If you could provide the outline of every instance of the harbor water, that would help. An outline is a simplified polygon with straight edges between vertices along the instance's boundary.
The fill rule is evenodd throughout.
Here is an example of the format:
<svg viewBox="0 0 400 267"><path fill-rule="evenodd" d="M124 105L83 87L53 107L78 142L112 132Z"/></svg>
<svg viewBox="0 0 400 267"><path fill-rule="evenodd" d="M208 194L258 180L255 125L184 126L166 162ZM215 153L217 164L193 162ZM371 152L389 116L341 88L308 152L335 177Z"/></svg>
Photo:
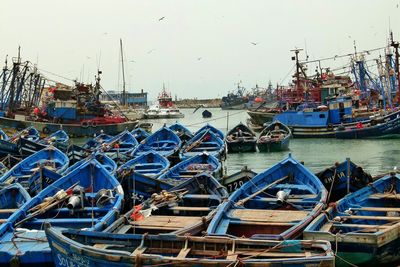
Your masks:
<svg viewBox="0 0 400 267"><path fill-rule="evenodd" d="M400 139L358 140L316 139L292 139L290 145L290 150L285 152L259 153L229 154L225 163L225 170L228 175L237 171L246 166L257 172L264 170L281 160L290 153L297 159L304 162L306 166L315 172L322 170L327 167L331 166L336 162L342 162L348 157L354 162L364 168L373 175L379 174L391 171L395 167L400 164ZM204 109L200 109L193 113L194 109L182 109L181 112L185 114L184 118L177 120L194 132L208 122L219 129L225 132L233 127L240 122L245 123L248 116L245 110L234 110L228 111L217 108L207 109L212 112L212 118L204 119L201 114ZM175 119L164 119L162 120L150 120L153 124L153 131L159 129L164 123L171 124L176 121Z"/></svg>

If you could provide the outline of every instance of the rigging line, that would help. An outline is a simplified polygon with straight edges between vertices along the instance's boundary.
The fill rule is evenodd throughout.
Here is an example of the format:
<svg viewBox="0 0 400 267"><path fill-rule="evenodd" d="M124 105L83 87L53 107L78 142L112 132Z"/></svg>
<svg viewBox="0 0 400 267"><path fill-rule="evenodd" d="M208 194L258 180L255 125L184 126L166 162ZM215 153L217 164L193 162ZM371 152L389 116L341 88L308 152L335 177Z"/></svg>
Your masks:
<svg viewBox="0 0 400 267"><path fill-rule="evenodd" d="M338 55L331 57L324 58L318 59L307 61L308 60L302 61L299 62L303 63L311 63L323 61L335 59L340 58L346 57L350 57L354 55L354 53L348 53L350 54ZM373 49L360 51L359 53L364 53L371 52L383 49L387 48L386 47L386 46L384 47L375 48Z"/></svg>
<svg viewBox="0 0 400 267"><path fill-rule="evenodd" d="M57 77L62 78L69 81L75 82L75 80L73 79L68 78L64 76L57 74L53 72L49 71L39 68L36 68L39 70L46 73L53 75Z"/></svg>
<svg viewBox="0 0 400 267"><path fill-rule="evenodd" d="M222 119L225 119L229 116L227 115L225 116L223 116L208 120L196 123L194 123L186 126L191 127L189 126L194 126L202 124L209 122L210 122ZM231 116L232 116L246 112L247 112L247 110L243 110L238 112L230 114L228 115Z"/></svg>
<svg viewBox="0 0 400 267"><path fill-rule="evenodd" d="M285 79L286 81L286 79L293 70L295 67L295 63L290 70L281 81L280 84L282 84Z"/></svg>

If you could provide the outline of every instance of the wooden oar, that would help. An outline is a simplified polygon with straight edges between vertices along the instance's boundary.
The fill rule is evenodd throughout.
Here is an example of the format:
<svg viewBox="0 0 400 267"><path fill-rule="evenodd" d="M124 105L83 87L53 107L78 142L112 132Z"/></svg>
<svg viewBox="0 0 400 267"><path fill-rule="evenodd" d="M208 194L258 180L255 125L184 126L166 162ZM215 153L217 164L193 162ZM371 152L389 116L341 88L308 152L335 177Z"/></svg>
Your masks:
<svg viewBox="0 0 400 267"><path fill-rule="evenodd" d="M190 145L188 145L188 146L185 150L185 152L189 152L192 149L200 144L203 140L203 139L205 136L209 131L209 129L207 129L203 135L195 142Z"/></svg>
<svg viewBox="0 0 400 267"><path fill-rule="evenodd" d="M261 189L249 196L236 202L236 205L242 205L249 200L255 197L263 192L267 189L279 183L288 178L288 175L277 180Z"/></svg>

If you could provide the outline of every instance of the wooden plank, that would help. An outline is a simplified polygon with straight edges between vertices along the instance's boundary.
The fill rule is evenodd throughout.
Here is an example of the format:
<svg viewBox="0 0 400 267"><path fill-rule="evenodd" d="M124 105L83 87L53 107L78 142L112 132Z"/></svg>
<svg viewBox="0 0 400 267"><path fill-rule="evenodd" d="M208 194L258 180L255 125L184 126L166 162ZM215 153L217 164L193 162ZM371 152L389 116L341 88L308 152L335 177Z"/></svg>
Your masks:
<svg viewBox="0 0 400 267"><path fill-rule="evenodd" d="M177 229L182 228L197 223L201 221L201 217L191 216L162 216L154 215L156 216L151 216L139 221L132 221L131 224L135 226L140 226L141 228L152 227L156 227L164 229L165 227Z"/></svg>
<svg viewBox="0 0 400 267"><path fill-rule="evenodd" d="M329 231L333 225L333 223L331 222L329 222L325 224L321 227L320 231L325 232L329 232Z"/></svg>
<svg viewBox="0 0 400 267"><path fill-rule="evenodd" d="M241 220L255 221L268 222L287 222L300 221L304 219L309 215L309 211L287 210L272 210L250 209L234 209L230 214L231 217L239 218Z"/></svg>
<svg viewBox="0 0 400 267"><path fill-rule="evenodd" d="M131 255L134 256L142 254L147 248L148 247L142 247L140 246L136 248Z"/></svg>
<svg viewBox="0 0 400 267"><path fill-rule="evenodd" d="M364 207L360 208L351 208L351 210L360 211L376 211L381 212L379 211L386 212L400 212L400 207L398 208L382 207Z"/></svg>
<svg viewBox="0 0 400 267"><path fill-rule="evenodd" d="M226 260L236 261L238 257L238 254L234 252L231 250L230 251L229 249L228 254L226 258Z"/></svg>
<svg viewBox="0 0 400 267"><path fill-rule="evenodd" d="M370 216L354 215L351 215L347 216L343 216L340 218L345 219L343 218L351 219L355 219L372 220L379 220L396 221L400 221L400 217L396 217L380 216Z"/></svg>
<svg viewBox="0 0 400 267"><path fill-rule="evenodd" d="M19 209L0 209L0 213L13 213Z"/></svg>
<svg viewBox="0 0 400 267"><path fill-rule="evenodd" d="M391 194L385 193L387 194L381 193L375 193L377 194L372 194L368 197L371 199L383 199L381 198L388 199L399 199L400 201L400 194Z"/></svg>
<svg viewBox="0 0 400 267"><path fill-rule="evenodd" d="M186 257L189 253L191 249L192 248L182 248L178 254L177 257L179 259L187 258Z"/></svg>
<svg viewBox="0 0 400 267"><path fill-rule="evenodd" d="M348 227L352 228L356 228L375 229L382 229L392 227L389 225L377 225L359 224L344 224L336 223L332 225L336 228Z"/></svg>
<svg viewBox="0 0 400 267"><path fill-rule="evenodd" d="M169 208L170 210L179 211L210 211L213 210L209 207L196 207L180 206L174 206Z"/></svg>

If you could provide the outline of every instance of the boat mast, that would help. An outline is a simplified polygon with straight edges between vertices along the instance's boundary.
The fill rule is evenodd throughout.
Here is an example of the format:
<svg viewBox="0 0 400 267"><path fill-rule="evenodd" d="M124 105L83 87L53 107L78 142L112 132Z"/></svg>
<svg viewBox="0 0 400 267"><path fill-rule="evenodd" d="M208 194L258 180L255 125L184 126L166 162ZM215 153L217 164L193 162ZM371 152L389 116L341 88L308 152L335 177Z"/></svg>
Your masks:
<svg viewBox="0 0 400 267"><path fill-rule="evenodd" d="M126 104L126 85L125 81L124 64L123 48L122 45L122 39L120 39L120 48L121 52L122 68L123 83L122 100L122 105L125 106Z"/></svg>
<svg viewBox="0 0 400 267"><path fill-rule="evenodd" d="M395 50L395 71L397 79L397 102L400 103L400 79L399 62L399 42L395 42L393 39L393 32L390 33L391 42L391 46L393 46Z"/></svg>

